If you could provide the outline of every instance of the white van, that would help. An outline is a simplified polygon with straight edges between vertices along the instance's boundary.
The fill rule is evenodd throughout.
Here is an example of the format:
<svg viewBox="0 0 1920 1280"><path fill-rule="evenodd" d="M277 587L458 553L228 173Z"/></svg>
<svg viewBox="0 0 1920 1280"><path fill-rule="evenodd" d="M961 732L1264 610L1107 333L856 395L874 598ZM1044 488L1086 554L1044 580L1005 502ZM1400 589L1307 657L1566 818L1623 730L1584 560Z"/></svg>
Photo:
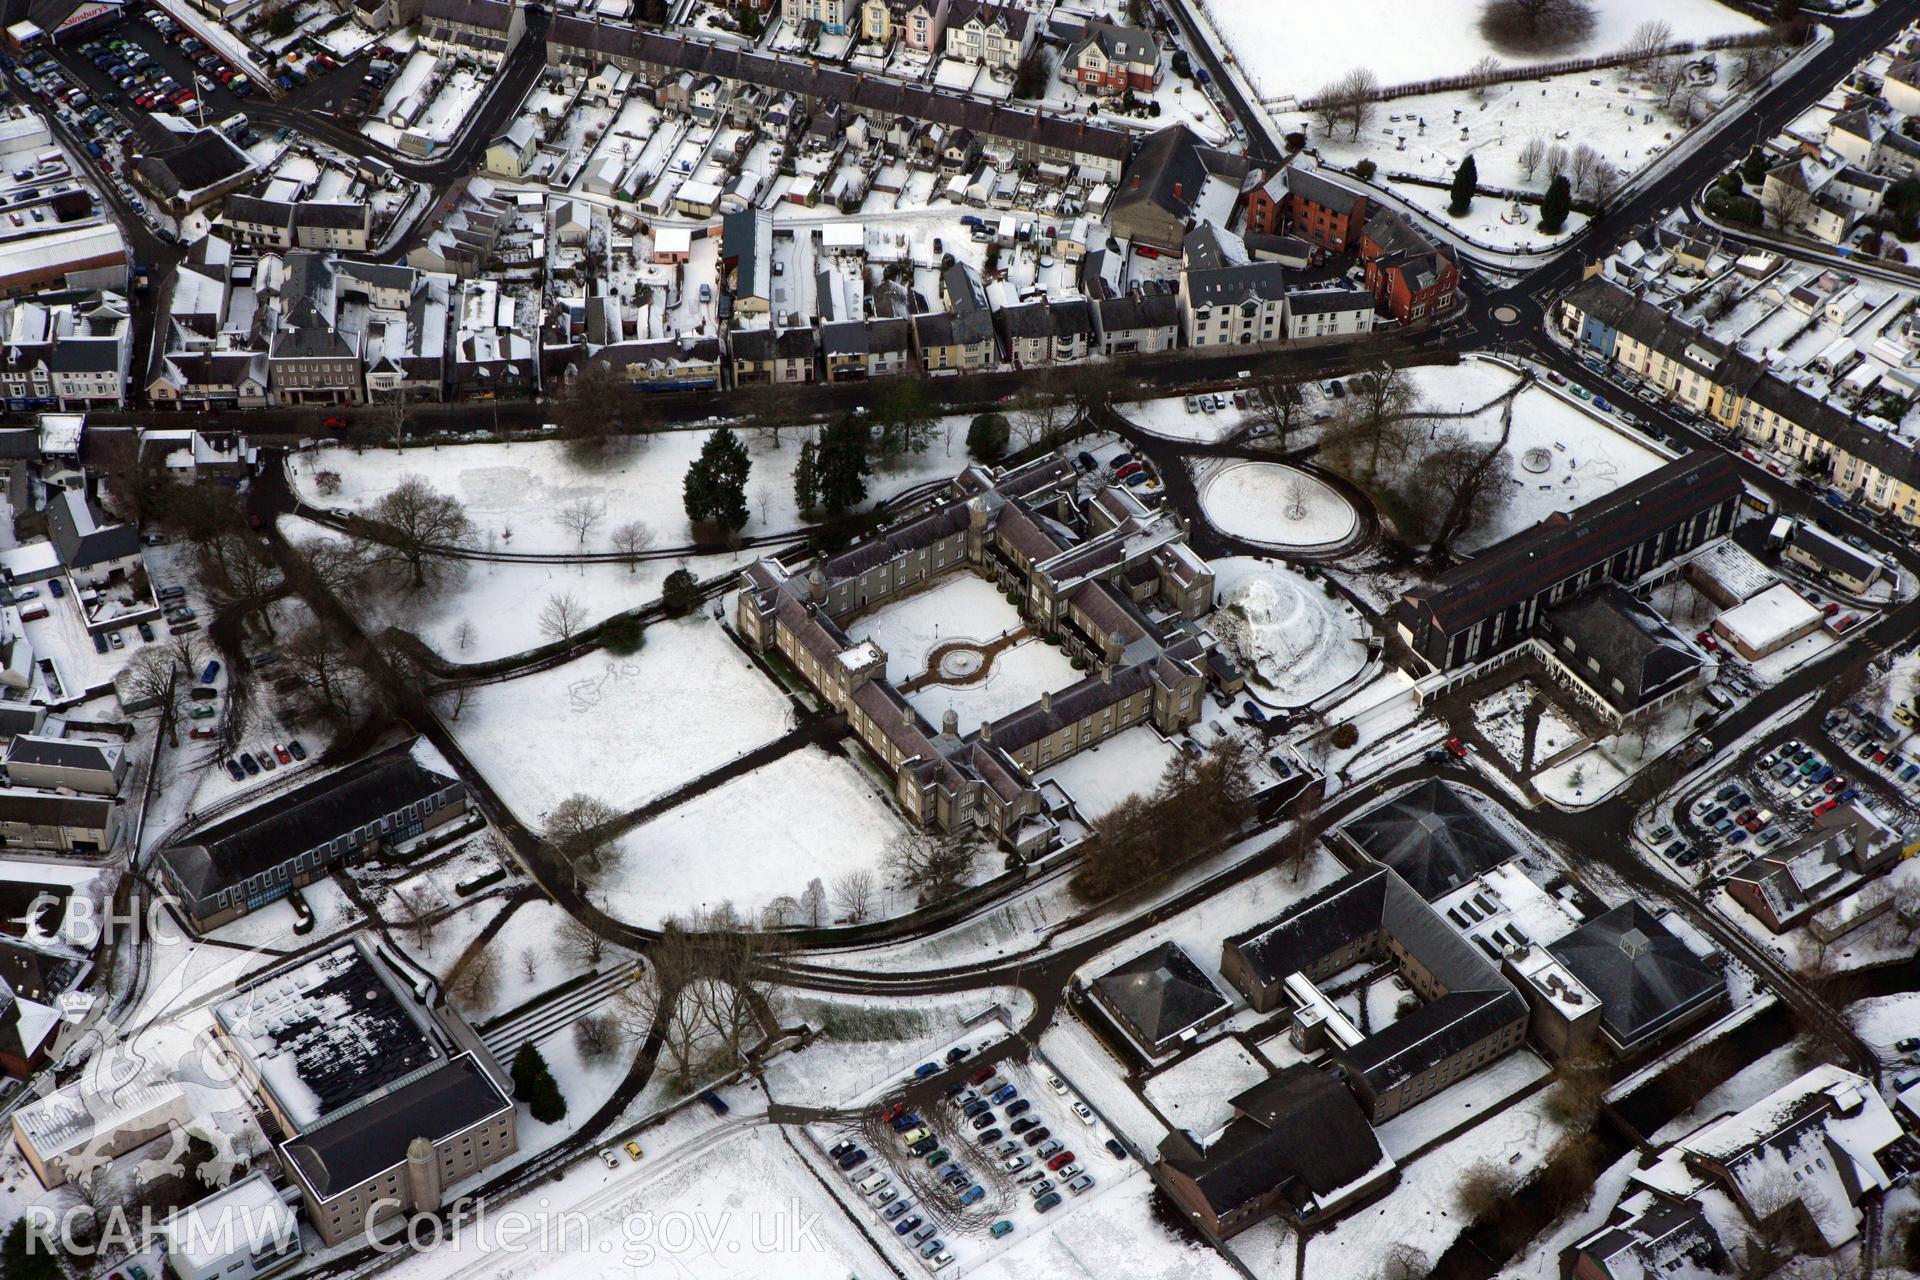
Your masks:
<svg viewBox="0 0 1920 1280"><path fill-rule="evenodd" d="M867 1175L856 1184L857 1189L864 1195L870 1196L876 1191L890 1182L890 1177L886 1173L877 1171Z"/></svg>

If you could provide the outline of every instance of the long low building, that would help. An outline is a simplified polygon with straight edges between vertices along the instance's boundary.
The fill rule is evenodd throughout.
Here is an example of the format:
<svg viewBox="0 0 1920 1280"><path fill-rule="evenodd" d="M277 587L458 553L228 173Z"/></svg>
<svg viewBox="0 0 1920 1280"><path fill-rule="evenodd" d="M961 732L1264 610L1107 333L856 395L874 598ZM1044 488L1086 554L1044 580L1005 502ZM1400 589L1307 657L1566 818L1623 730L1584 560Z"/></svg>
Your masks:
<svg viewBox="0 0 1920 1280"><path fill-rule="evenodd" d="M1701 452L1686 455L1572 512L1561 512L1489 548L1441 576L1432 587L1406 592L1398 609L1400 636L1435 671L1449 671L1489 659L1530 639L1545 608L1603 583L1626 583L1728 532L1734 526L1743 488L1737 465L1724 454Z"/></svg>
<svg viewBox="0 0 1920 1280"><path fill-rule="evenodd" d="M267 904L378 848L420 835L465 816L472 804L465 784L424 740L413 738L193 833L187 841L160 850L157 862L163 880L195 929L211 929Z"/></svg>

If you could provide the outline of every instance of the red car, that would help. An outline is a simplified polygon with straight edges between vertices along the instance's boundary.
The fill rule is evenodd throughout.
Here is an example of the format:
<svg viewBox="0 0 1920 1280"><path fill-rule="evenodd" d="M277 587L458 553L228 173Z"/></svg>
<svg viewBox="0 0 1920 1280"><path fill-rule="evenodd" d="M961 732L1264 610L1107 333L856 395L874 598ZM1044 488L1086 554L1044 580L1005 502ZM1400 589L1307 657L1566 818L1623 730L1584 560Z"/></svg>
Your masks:
<svg viewBox="0 0 1920 1280"><path fill-rule="evenodd" d="M995 1067L989 1065L980 1068L969 1077L969 1084L977 1086L992 1078L996 1071Z"/></svg>
<svg viewBox="0 0 1920 1280"><path fill-rule="evenodd" d="M1710 632L1703 630L1697 634L1696 639L1706 650L1713 651L1718 649L1717 641Z"/></svg>
<svg viewBox="0 0 1920 1280"><path fill-rule="evenodd" d="M1830 617L1838 613L1840 606L1834 602L1829 602L1823 606L1822 611L1825 616Z"/></svg>
<svg viewBox="0 0 1920 1280"><path fill-rule="evenodd" d="M334 416L326 418L322 425L323 429L329 431L341 431L346 429L348 423L343 417Z"/></svg>
<svg viewBox="0 0 1920 1280"><path fill-rule="evenodd" d="M212 739L216 737L217 733L215 729L204 727L195 727L190 732L190 737L197 739Z"/></svg>
<svg viewBox="0 0 1920 1280"><path fill-rule="evenodd" d="M1151 259L1160 257L1159 251L1151 246L1145 245L1135 245L1134 252L1139 256Z"/></svg>
<svg viewBox="0 0 1920 1280"><path fill-rule="evenodd" d="M1826 813L1835 808L1838 802L1836 799L1830 798L1820 802L1814 807L1812 811L1815 815L1821 815Z"/></svg>
<svg viewBox="0 0 1920 1280"><path fill-rule="evenodd" d="M1846 782L1844 776L1837 775L1823 785L1823 790L1826 794L1833 795L1843 788Z"/></svg>
<svg viewBox="0 0 1920 1280"><path fill-rule="evenodd" d="M325 53L315 54L314 61L323 67L329 70L336 69L339 65L335 60Z"/></svg>
<svg viewBox="0 0 1920 1280"><path fill-rule="evenodd" d="M1858 615L1849 613L1836 624L1835 630L1839 632L1845 632L1856 626L1859 620Z"/></svg>
<svg viewBox="0 0 1920 1280"><path fill-rule="evenodd" d="M884 1111L881 1118L885 1122L890 1123L905 1111L905 1105L901 1103L895 1103ZM279 749L276 743L276 750L278 753Z"/></svg>
<svg viewBox="0 0 1920 1280"><path fill-rule="evenodd" d="M1468 753L1469 747L1458 737L1450 737L1444 743L1445 749L1457 758L1464 758Z"/></svg>
<svg viewBox="0 0 1920 1280"><path fill-rule="evenodd" d="M1567 379L1563 376L1553 371L1549 371L1545 374L1549 382L1555 385L1562 386L1567 385Z"/></svg>
<svg viewBox="0 0 1920 1280"><path fill-rule="evenodd" d="M1075 1160L1075 1154L1070 1149L1058 1153L1048 1161L1048 1169L1056 1171Z"/></svg>

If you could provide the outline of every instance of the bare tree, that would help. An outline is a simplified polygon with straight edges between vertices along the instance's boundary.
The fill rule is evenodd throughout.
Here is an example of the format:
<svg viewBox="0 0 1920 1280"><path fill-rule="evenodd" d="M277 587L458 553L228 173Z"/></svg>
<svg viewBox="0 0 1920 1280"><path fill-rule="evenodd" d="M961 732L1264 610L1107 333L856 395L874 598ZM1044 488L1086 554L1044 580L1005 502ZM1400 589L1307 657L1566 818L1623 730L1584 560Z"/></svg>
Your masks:
<svg viewBox="0 0 1920 1280"><path fill-rule="evenodd" d="M548 596L538 615L538 623L543 633L558 641L570 640L586 618L586 606L573 592L560 592Z"/></svg>
<svg viewBox="0 0 1920 1280"><path fill-rule="evenodd" d="M450 995L463 1006L475 1010L489 1008L497 997L501 975L501 963L496 950L489 944L469 953L449 980L448 988Z"/></svg>
<svg viewBox="0 0 1920 1280"><path fill-rule="evenodd" d="M1493 83L1502 72L1502 65L1499 59L1489 54L1481 57L1471 66L1466 74L1473 81L1473 94L1476 99L1485 100Z"/></svg>
<svg viewBox="0 0 1920 1280"><path fill-rule="evenodd" d="M576 536L577 545L584 547L587 539L608 513L605 500L581 497L562 504L555 510L554 517L557 523Z"/></svg>
<svg viewBox="0 0 1920 1280"><path fill-rule="evenodd" d="M377 417L383 433L389 437L397 453L402 450L411 414L408 395L404 389L396 388L380 394L376 404Z"/></svg>
<svg viewBox="0 0 1920 1280"><path fill-rule="evenodd" d="M1503 1204L1512 1189L1512 1181L1506 1169L1490 1160L1481 1160L1462 1171L1456 1182L1456 1193L1460 1207L1470 1222L1480 1222Z"/></svg>
<svg viewBox="0 0 1920 1280"><path fill-rule="evenodd" d="M1516 158L1516 163L1528 180L1532 180L1546 156L1546 145L1542 138L1536 135L1529 138L1520 148Z"/></svg>
<svg viewBox="0 0 1920 1280"><path fill-rule="evenodd" d="M360 542L327 536L313 536L295 543L292 548L314 583L328 594L341 601L353 602L366 590L369 559L366 546Z"/></svg>
<svg viewBox="0 0 1920 1280"><path fill-rule="evenodd" d="M630 573L637 572L638 557L652 545L654 538L653 531L643 520L632 520L616 526L611 532L611 541L615 551L627 559Z"/></svg>
<svg viewBox="0 0 1920 1280"><path fill-rule="evenodd" d="M605 957L608 946L607 940L587 925L570 916L560 929L556 945L560 956L569 967L579 969L596 969Z"/></svg>
<svg viewBox="0 0 1920 1280"><path fill-rule="evenodd" d="M1380 477L1383 464L1396 464L1405 458L1424 411L1424 403L1414 382L1404 371L1385 365L1372 372L1349 380L1353 394L1342 402L1342 409L1329 426L1321 448L1323 459L1371 483Z"/></svg>
<svg viewBox="0 0 1920 1280"><path fill-rule="evenodd" d="M1586 190L1588 198L1597 210L1603 210L1614 194L1616 194L1622 181L1616 166L1603 160L1594 170L1589 177Z"/></svg>
<svg viewBox="0 0 1920 1280"><path fill-rule="evenodd" d="M343 481L339 472L332 470L322 470L314 473L313 480L317 491L324 496L336 496L341 489Z"/></svg>
<svg viewBox="0 0 1920 1280"><path fill-rule="evenodd" d="M477 639L477 631L471 619L462 619L456 626L452 634L452 638L457 649L461 652L469 651Z"/></svg>
<svg viewBox="0 0 1920 1280"><path fill-rule="evenodd" d="M522 974L526 980L531 981L537 977L538 969L539 953L534 947L528 946L523 948L519 954L519 961Z"/></svg>
<svg viewBox="0 0 1920 1280"><path fill-rule="evenodd" d="M1036 388L1020 393L1008 416L1016 437L1023 447L1053 444L1072 422L1072 408L1065 400L1041 388Z"/></svg>
<svg viewBox="0 0 1920 1280"><path fill-rule="evenodd" d="M801 913L810 926L817 928L825 923L827 896L823 882L817 877L810 880L800 901Z"/></svg>
<svg viewBox="0 0 1920 1280"><path fill-rule="evenodd" d="M923 903L946 898L961 885L974 866L979 850L975 841L962 835L922 830L909 830L888 840L883 857L888 871L904 886L914 891Z"/></svg>
<svg viewBox="0 0 1920 1280"><path fill-rule="evenodd" d="M1764 186L1761 203L1766 216L1781 230L1792 231L1800 228L1813 208L1813 200L1806 188L1798 183L1770 176Z"/></svg>
<svg viewBox="0 0 1920 1280"><path fill-rule="evenodd" d="M590 883L604 870L612 839L611 825L618 816L617 811L600 799L581 793L575 793L558 802L548 813L544 837L583 881Z"/></svg>
<svg viewBox="0 0 1920 1280"><path fill-rule="evenodd" d="M296 710L302 718L315 718L335 723L343 722L352 713L356 697L363 688L364 674L348 653L321 626L309 625L282 642L279 651L291 674L299 679L301 696Z"/></svg>
<svg viewBox="0 0 1920 1280"><path fill-rule="evenodd" d="M403 930L417 948L424 950L430 949L434 928L434 914L437 905L425 889L417 887L412 889L396 888L393 892L396 918L391 923Z"/></svg>
<svg viewBox="0 0 1920 1280"><path fill-rule="evenodd" d="M1568 163L1567 172L1571 186L1576 191L1584 191L1589 183L1594 170L1605 163L1604 157L1591 145L1581 142L1574 150Z"/></svg>
<svg viewBox="0 0 1920 1280"><path fill-rule="evenodd" d="M1665 20L1651 19L1637 25L1621 51L1630 64L1643 67L1650 63L1673 43L1673 28Z"/></svg>
<svg viewBox="0 0 1920 1280"><path fill-rule="evenodd" d="M620 1047L623 1037L618 1019L610 1014L586 1014L579 1018L574 1025L575 1043L582 1059L589 1062L601 1061L613 1055Z"/></svg>
<svg viewBox="0 0 1920 1280"><path fill-rule="evenodd" d="M870 871L862 869L846 873L836 879L833 889L835 906L849 922L860 923L866 920L872 909L875 892L874 876Z"/></svg>
<svg viewBox="0 0 1920 1280"><path fill-rule="evenodd" d="M179 745L178 722L185 696L185 681L192 678L180 668L171 652L164 647L150 646L139 650L123 671L121 678L127 702L150 704L159 712L160 731L167 735L171 746L177 749Z"/></svg>
<svg viewBox="0 0 1920 1280"><path fill-rule="evenodd" d="M1549 183L1567 173L1570 158L1567 148L1556 142L1548 147L1544 161L1545 177Z"/></svg>
<svg viewBox="0 0 1920 1280"><path fill-rule="evenodd" d="M371 523L369 552L375 560L405 568L408 584L414 591L425 589L445 550L470 546L473 527L460 501L434 489L418 475L406 477L367 511L367 522Z"/></svg>
<svg viewBox="0 0 1920 1280"><path fill-rule="evenodd" d="M1431 1263L1424 1252L1412 1244L1402 1241L1389 1246L1382 1259L1381 1280L1424 1280L1431 1273Z"/></svg>
<svg viewBox="0 0 1920 1280"><path fill-rule="evenodd" d="M1322 124L1330 131L1342 122L1347 126L1350 138L1355 137L1373 119L1381 94L1381 87L1377 75L1367 68L1357 66L1323 88L1318 99Z"/></svg>

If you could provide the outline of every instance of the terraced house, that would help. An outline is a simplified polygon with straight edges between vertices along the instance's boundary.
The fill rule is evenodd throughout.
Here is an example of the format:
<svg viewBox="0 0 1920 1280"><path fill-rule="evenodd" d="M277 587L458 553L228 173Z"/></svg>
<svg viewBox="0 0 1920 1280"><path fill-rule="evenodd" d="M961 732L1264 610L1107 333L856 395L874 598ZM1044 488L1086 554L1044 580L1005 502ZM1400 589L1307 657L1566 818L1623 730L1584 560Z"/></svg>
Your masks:
<svg viewBox="0 0 1920 1280"><path fill-rule="evenodd" d="M1617 283L1595 276L1560 298L1554 316L1563 334L1595 356L1644 380L1649 386L1722 429L1799 460L1807 470L1876 511L1920 526L1920 455L1892 436L1862 423L1846 411L1774 373L1767 362L1718 339L1703 328L1671 315Z"/></svg>
<svg viewBox="0 0 1920 1280"><path fill-rule="evenodd" d="M1056 828L1033 775L1129 727L1150 722L1170 734L1198 720L1207 679L1209 641L1190 624L1213 608L1213 574L1186 545L1186 530L1172 514L1150 511L1123 489L1083 492L1073 464L1051 455L1006 471L970 466L928 507L848 551L790 570L765 558L745 571L737 609L739 630L758 651L778 653L801 678L847 718L859 739L895 781L895 798L911 821L943 830L978 829L1008 847L1027 853L1044 848ZM1059 644L1089 675L963 735L951 709L936 730L886 678L886 653L873 641L854 642L843 628L860 614L958 571L988 577L1019 606L1030 630Z"/></svg>

